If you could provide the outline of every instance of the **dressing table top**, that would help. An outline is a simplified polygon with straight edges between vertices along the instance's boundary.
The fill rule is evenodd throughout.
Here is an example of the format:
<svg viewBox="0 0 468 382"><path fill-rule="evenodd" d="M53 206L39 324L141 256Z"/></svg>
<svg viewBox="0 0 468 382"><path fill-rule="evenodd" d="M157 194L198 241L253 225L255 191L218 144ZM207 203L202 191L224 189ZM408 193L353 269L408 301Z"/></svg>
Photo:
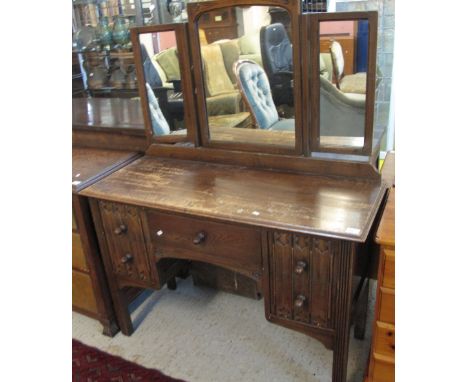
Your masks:
<svg viewBox="0 0 468 382"><path fill-rule="evenodd" d="M261 227L293 231L361 242L366 239L378 208L385 193L385 188L382 183L331 177L306 175L253 169L245 167L144 156L82 191L79 195L178 213L183 213Z"/></svg>
<svg viewBox="0 0 468 382"><path fill-rule="evenodd" d="M72 192L76 193L82 190L86 187L114 171L129 163L141 155L130 151L123 151L99 149L74 147L72 151Z"/></svg>

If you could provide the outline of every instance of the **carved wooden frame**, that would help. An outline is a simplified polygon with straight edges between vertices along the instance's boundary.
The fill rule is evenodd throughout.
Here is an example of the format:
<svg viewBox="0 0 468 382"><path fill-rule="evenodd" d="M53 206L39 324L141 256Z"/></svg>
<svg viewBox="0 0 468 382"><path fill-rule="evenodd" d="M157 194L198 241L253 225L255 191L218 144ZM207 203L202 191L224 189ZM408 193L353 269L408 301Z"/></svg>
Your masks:
<svg viewBox="0 0 468 382"><path fill-rule="evenodd" d="M373 128L376 75L377 26L378 15L377 11L359 12L316 13L303 15L302 34L303 49L302 62L304 68L311 68L311 72L305 74L305 82L303 100L304 104L313 106L306 109L304 126L311 126L308 132L306 128L303 134L308 134L308 146L312 152L322 152L373 156ZM355 148L343 146L327 146L320 143L320 86L312 86L320 82L319 65L320 43L319 24L323 21L362 20L369 20L368 51L368 65L366 85L365 127L364 132L364 144L362 148ZM311 37L315 39L315 44Z"/></svg>
<svg viewBox="0 0 468 382"><path fill-rule="evenodd" d="M190 44L192 48L192 54L195 88L197 100L198 116L201 144L206 147L223 149L276 154L303 155L303 135L302 118L298 117L302 114L302 91L300 51L300 2L292 0L241 0L234 3L223 0L213 1L193 3L188 3L188 17ZM235 6L273 6L280 7L288 11L291 20L292 40L293 47L294 87L295 134L295 148L290 148L283 146L272 146L247 143L233 142L214 142L210 140L204 83L201 52L197 48L201 46L200 43L198 29L198 21L202 14L215 10Z"/></svg>
<svg viewBox="0 0 468 382"><path fill-rule="evenodd" d="M139 86L139 92L145 125L145 131L147 139L149 145L156 143L198 142L196 123L196 113L194 101L193 88L190 64L190 55L188 43L187 24L180 24L170 24L146 26L133 28L131 30L131 38L133 47L136 70ZM187 130L187 135L177 135L155 136L153 134L149 108L148 107L148 98L145 83L144 73L140 47L139 34L168 32L175 31L181 77L182 91L184 95L184 119Z"/></svg>

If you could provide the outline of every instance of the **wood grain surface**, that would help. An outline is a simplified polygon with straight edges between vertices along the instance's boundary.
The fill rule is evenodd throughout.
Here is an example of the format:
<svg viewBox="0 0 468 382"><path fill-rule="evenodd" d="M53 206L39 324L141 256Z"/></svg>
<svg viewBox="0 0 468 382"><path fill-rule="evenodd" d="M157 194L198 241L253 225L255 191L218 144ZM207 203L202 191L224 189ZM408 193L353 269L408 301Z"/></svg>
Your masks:
<svg viewBox="0 0 468 382"><path fill-rule="evenodd" d="M72 192L78 192L90 184L100 179L105 176L110 172L121 167L135 159L140 155L136 153L128 151L122 151L99 149L74 147L72 151Z"/></svg>
<svg viewBox="0 0 468 382"><path fill-rule="evenodd" d="M370 182L320 176L311 176L271 171L255 170L244 167L160 158L145 156L82 191L81 195L178 213L182 213L262 227L280 229L298 232L352 240L361 242L365 241L378 208L385 192L384 186L379 182Z"/></svg>

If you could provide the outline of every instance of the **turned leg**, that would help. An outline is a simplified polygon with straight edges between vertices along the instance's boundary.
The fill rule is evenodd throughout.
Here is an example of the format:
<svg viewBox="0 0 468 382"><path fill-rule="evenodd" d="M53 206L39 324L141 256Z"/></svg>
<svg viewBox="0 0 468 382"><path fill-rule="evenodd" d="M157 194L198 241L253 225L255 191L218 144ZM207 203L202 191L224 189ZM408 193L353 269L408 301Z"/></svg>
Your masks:
<svg viewBox="0 0 468 382"><path fill-rule="evenodd" d="M174 277L170 278L167 282L167 286L169 290L176 290L177 286L176 278Z"/></svg>
<svg viewBox="0 0 468 382"><path fill-rule="evenodd" d="M356 311L354 331L354 337L357 339L363 340L365 336L366 323L367 319L368 304L369 294L369 279L367 279L364 284L363 289L360 294L359 298L357 302Z"/></svg>

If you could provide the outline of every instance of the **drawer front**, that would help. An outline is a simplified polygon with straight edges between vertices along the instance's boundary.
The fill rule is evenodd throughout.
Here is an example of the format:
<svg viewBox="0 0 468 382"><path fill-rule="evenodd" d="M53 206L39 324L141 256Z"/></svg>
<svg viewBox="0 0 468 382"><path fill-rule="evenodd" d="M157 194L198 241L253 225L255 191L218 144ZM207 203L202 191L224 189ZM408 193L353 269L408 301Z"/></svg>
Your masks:
<svg viewBox="0 0 468 382"><path fill-rule="evenodd" d="M89 275L78 271L72 271L72 303L73 307L90 313L97 314L97 308L96 299L94 293L91 279Z"/></svg>
<svg viewBox="0 0 468 382"><path fill-rule="evenodd" d="M375 335L374 344L374 351L384 356L390 357L394 358L395 352L395 329L394 325L381 322L377 321L376 323L374 337Z"/></svg>
<svg viewBox="0 0 468 382"><path fill-rule="evenodd" d="M384 247L383 252L384 257L383 272L383 287L395 289L395 251Z"/></svg>
<svg viewBox="0 0 468 382"><path fill-rule="evenodd" d="M80 235L76 233L72 233L72 267L76 269L87 271L89 270L83 249L80 237Z"/></svg>
<svg viewBox="0 0 468 382"><path fill-rule="evenodd" d="M168 257L187 258L209 262L216 265L225 266L237 269L248 270L253 273L261 271L261 232L251 228L168 214L152 211L148 211L147 216L148 225L154 252L157 258Z"/></svg>
<svg viewBox="0 0 468 382"><path fill-rule="evenodd" d="M395 364L391 362L388 362L375 355L373 355L371 363L371 369L372 371L370 377L370 382L395 382Z"/></svg>
<svg viewBox="0 0 468 382"><path fill-rule="evenodd" d="M380 290L380 305L379 320L383 322L394 324L395 322L395 294L393 289L389 289L381 287Z"/></svg>
<svg viewBox="0 0 468 382"><path fill-rule="evenodd" d="M270 276L270 313L279 318L296 321L318 327L330 327L331 289L332 275L332 253L331 242L302 235L275 232L271 237L269 258Z"/></svg>
<svg viewBox="0 0 468 382"><path fill-rule="evenodd" d="M142 282L146 282L152 279L150 270L140 214L138 209L134 207L121 204L99 201L100 209L112 264L113 272L120 276L132 280L137 280Z"/></svg>

